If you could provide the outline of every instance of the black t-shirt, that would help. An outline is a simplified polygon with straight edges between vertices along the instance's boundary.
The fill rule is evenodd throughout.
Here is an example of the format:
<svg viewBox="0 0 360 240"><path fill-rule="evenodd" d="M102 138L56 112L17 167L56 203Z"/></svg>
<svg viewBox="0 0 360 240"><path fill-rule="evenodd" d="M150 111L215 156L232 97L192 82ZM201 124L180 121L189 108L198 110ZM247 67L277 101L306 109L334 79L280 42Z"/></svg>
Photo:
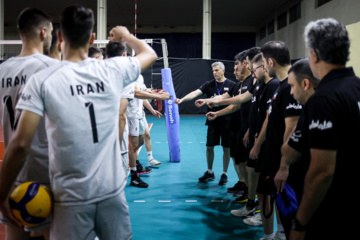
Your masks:
<svg viewBox="0 0 360 240"><path fill-rule="evenodd" d="M294 132L291 136L288 141L288 145L294 149L302 154L300 159L296 162L291 165L289 171L289 176L287 180L288 184L292 187L296 194L298 201L300 202L303 194L304 182L305 176L309 167L310 161L310 153L306 139L307 139L306 133L303 133L302 130L304 123L304 109L300 115Z"/></svg>
<svg viewBox="0 0 360 240"><path fill-rule="evenodd" d="M330 186L325 197L309 223L309 233L315 232L320 222L329 229L346 229L346 234L354 236L357 234L357 221L334 221L334 219L350 219L354 216L358 216L360 210L356 207L354 211L334 211L334 207L339 203L339 194L353 193L357 186L357 177L359 173L358 162L360 158L359 154L360 140L360 79L354 75L353 68L343 68L333 70L326 75L321 81L316 91L310 98L304 108L305 116L302 132L306 137L306 141L310 149L337 150L335 172Z"/></svg>
<svg viewBox="0 0 360 240"><path fill-rule="evenodd" d="M258 122L258 107L259 97L263 91L264 85L263 83L255 82L257 83L253 85L249 91L252 95L251 103L249 113L249 141L251 146L255 139L256 129Z"/></svg>
<svg viewBox="0 0 360 240"><path fill-rule="evenodd" d="M249 101L241 103L240 114L241 119L240 130L243 133L241 134L245 134L249 127L249 113L251 102L252 101ZM254 84L253 85L254 80L251 74L242 82L241 90L241 94L245 93L245 92L249 91Z"/></svg>
<svg viewBox="0 0 360 240"><path fill-rule="evenodd" d="M271 172L274 176L279 168L281 156L281 147L283 143L283 139L285 130L285 118L295 116L301 115L302 105L297 102L290 93L290 86L286 79L281 81L279 86L275 92L272 98L269 108L269 112L268 123L266 133L266 158L263 164L264 169Z"/></svg>
<svg viewBox="0 0 360 240"><path fill-rule="evenodd" d="M198 89L202 91L203 95L204 94L208 97L206 98L211 98L217 96L217 95L221 95L230 91L235 84L235 82L226 78L224 82L220 83L218 83L215 79L206 82ZM206 120L206 125L215 125L224 126L230 124L231 115L230 114L219 117L212 121ZM229 105L224 105L222 106L216 107L212 108L212 109L208 108L208 111L212 111L214 112L222 109L227 107Z"/></svg>
<svg viewBox="0 0 360 240"><path fill-rule="evenodd" d="M279 86L280 82L280 80L276 78L272 78L267 84L264 84L263 90L259 97L258 102L257 116L258 118L256 129L256 133L259 134L262 128L264 121L266 117L266 111L268 110L271 100L274 95L275 92Z"/></svg>

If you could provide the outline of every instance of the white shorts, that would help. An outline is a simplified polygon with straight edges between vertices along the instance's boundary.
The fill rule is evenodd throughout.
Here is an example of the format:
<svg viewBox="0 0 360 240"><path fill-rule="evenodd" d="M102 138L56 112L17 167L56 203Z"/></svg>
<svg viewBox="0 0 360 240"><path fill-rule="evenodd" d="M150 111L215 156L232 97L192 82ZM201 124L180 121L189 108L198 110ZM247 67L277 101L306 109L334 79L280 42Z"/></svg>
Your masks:
<svg viewBox="0 0 360 240"><path fill-rule="evenodd" d="M129 214L129 208L125 196L125 192L123 191L113 197L95 203L72 206L65 206L55 203L54 208L53 223L50 232L50 239L55 240L73 239L90 240L94 240L97 235L99 239L116 240L127 240L132 238L132 233Z"/></svg>
<svg viewBox="0 0 360 240"><path fill-rule="evenodd" d="M148 127L148 125L145 116L144 117L140 119L134 118L127 118L128 121L129 133L130 136L139 136L144 135L146 129L147 131Z"/></svg>

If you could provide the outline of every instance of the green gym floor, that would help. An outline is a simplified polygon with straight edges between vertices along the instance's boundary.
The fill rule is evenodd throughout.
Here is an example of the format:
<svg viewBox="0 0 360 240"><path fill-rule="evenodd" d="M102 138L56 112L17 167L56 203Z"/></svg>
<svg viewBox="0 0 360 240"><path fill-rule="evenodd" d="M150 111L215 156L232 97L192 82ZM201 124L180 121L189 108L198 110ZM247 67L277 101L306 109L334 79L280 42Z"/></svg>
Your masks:
<svg viewBox="0 0 360 240"><path fill-rule="evenodd" d="M175 163L169 161L169 148L166 129L165 117L158 119L148 115L147 120L149 124L153 124L150 132L154 159L163 162L149 174L141 175L142 180L150 185L146 190L127 185L125 191L128 202L133 233L133 240L150 240L169 239L176 240L195 239L199 240L218 239L260 239L263 235L262 226L258 227L247 226L242 219L231 215L230 210L241 208L245 204L239 204L235 202L236 197L227 192L227 187L232 187L238 180L231 160L228 171L228 185L219 186L218 182L222 172L222 146L215 147L215 157L213 169L215 174L215 180L207 183L199 183L198 179L207 170L205 154L206 133L205 116L181 116L180 121L180 140L181 162ZM147 157L144 145L139 152L139 159L143 166L147 165Z"/></svg>

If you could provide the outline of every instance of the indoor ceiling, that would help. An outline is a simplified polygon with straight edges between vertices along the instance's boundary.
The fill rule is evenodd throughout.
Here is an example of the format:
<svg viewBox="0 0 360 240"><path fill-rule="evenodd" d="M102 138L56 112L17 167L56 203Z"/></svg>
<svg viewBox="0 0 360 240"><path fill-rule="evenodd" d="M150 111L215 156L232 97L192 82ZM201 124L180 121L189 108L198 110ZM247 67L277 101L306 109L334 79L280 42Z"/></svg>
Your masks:
<svg viewBox="0 0 360 240"><path fill-rule="evenodd" d="M203 0L184 0L180 1L174 0L137 0L137 31L140 33L147 28L164 28L175 29L179 27L196 27L201 30L202 22L202 16ZM258 26L261 22L289 0L212 0L212 27L219 27L254 27ZM83 5L92 9L96 15L97 7L97 0L30 0L4 0L4 13L5 31L9 28L14 29L16 26L16 18L22 9L29 6L38 8L43 10L53 17L54 22L59 22L59 16L62 10L68 5L77 4ZM126 25L131 31L134 29L135 17L135 0L107 0L107 24L109 28L116 25Z"/></svg>

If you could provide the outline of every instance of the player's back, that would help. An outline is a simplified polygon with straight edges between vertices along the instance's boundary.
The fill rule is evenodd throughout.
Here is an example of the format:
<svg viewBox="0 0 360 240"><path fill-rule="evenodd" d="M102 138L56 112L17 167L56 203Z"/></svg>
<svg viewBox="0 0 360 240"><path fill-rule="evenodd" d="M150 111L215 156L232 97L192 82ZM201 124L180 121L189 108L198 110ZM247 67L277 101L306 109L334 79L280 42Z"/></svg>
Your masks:
<svg viewBox="0 0 360 240"><path fill-rule="evenodd" d="M28 110L38 114L46 116L47 130L49 141L49 165L52 189L54 193L55 201L70 205L72 204L98 201L111 196L122 190L125 184L127 167L120 159L120 150L118 124L121 92L124 87L136 80L140 73L140 65L138 61L120 57L101 61L89 58L79 63L63 61L58 65L50 68L34 76L30 85L25 88L24 95L32 97L28 100L20 101L19 108Z"/></svg>
<svg viewBox="0 0 360 240"><path fill-rule="evenodd" d="M22 57L14 57L7 60L3 63L0 66L1 90L0 95L1 99L0 104L0 114L2 126L4 130L4 134L5 146L8 144L14 131L16 122L19 116L19 112L16 113L15 108L19 98L22 90L25 86L26 83L32 75L41 70L48 67L50 63L53 63L53 61L47 62L50 58L40 54L35 54L30 56Z"/></svg>
<svg viewBox="0 0 360 240"><path fill-rule="evenodd" d="M131 99L130 98L128 105L126 113L127 118L132 118L141 119L143 116L143 99L135 98ZM139 88L139 90L145 90L146 88L145 83L144 85L144 80L142 75L140 75L136 82L136 84Z"/></svg>
<svg viewBox="0 0 360 240"><path fill-rule="evenodd" d="M32 75L50 66L50 65L58 63L58 61L41 54L35 54L25 57L14 57L9 59L0 65L1 87L0 95L1 99L0 104L0 115L4 134L5 148L9 143L15 131L17 122L20 115L20 111L16 111L16 105L21 95L22 91ZM49 183L48 170L48 143L45 130L45 125L44 120L42 120L36 132L32 142L30 154L29 155L22 170L17 177L17 182L31 181L39 181L47 184Z"/></svg>

